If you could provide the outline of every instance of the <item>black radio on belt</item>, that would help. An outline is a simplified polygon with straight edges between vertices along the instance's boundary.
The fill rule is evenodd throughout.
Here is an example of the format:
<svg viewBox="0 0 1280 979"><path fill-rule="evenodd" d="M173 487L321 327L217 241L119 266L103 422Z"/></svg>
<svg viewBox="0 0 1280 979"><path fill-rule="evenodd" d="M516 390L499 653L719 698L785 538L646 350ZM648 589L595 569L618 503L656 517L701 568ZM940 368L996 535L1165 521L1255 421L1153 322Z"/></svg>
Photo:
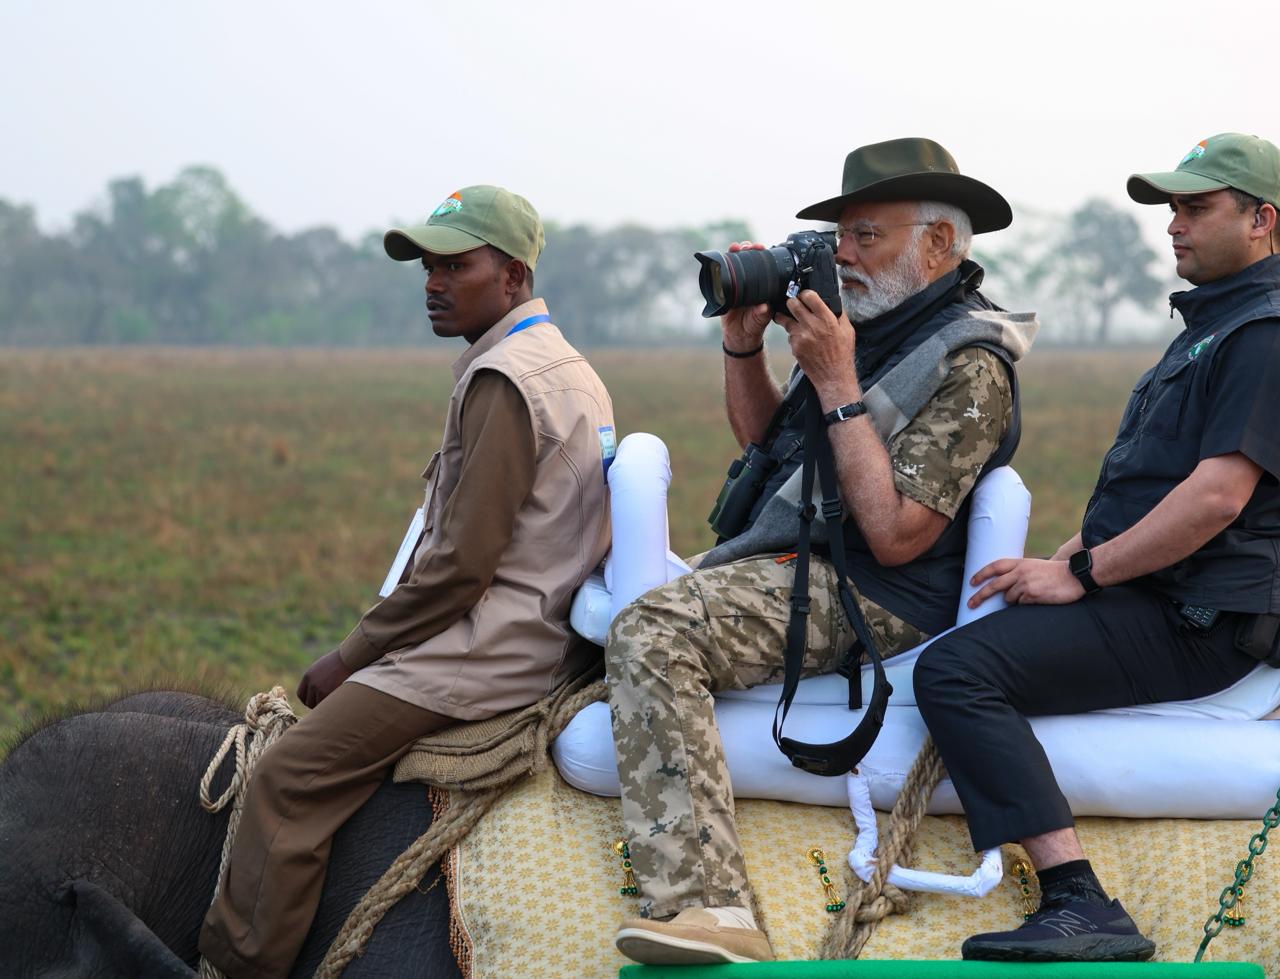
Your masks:
<svg viewBox="0 0 1280 979"><path fill-rule="evenodd" d="M1270 614L1242 615L1235 636L1235 645L1237 649L1273 668L1280 668L1280 615Z"/></svg>

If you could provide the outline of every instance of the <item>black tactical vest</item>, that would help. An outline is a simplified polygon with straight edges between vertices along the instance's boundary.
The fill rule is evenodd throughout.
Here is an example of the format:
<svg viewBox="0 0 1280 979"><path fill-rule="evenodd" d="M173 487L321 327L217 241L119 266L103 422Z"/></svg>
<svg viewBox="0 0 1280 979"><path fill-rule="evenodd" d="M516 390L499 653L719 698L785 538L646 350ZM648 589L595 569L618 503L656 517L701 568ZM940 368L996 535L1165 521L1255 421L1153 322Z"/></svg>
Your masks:
<svg viewBox="0 0 1280 979"><path fill-rule="evenodd" d="M961 591L971 496L931 548L915 560L893 568L879 565L851 517L844 524L849 577L858 592L899 618L931 637L954 625ZM975 263L965 262L960 269L905 302L901 325L894 331L903 338L875 363L864 366L859 383L865 392L942 327L974 309L997 309L978 290L983 272ZM752 510L746 528L754 524L764 507L803 461L804 405L787 399L780 410L786 412L767 451L779 461ZM977 344L997 355L1008 371L1013 399L1012 421L999 447L980 475L1010 461L1020 440L1020 395L1012 359L1001 347L984 343ZM788 390L794 390L799 371L794 372Z"/></svg>
<svg viewBox="0 0 1280 979"><path fill-rule="evenodd" d="M1081 536L1086 547L1093 547L1124 532L1137 523L1196 468L1210 401L1208 387L1215 357L1228 336L1240 329L1280 329L1280 255L1254 264L1238 274L1171 296L1170 303L1182 313L1186 326L1155 366L1139 379L1125 410L1115 442L1104 458L1097 484L1085 514ZM1280 486L1265 474L1239 518L1189 557L1141 579L1179 602L1230 611L1280 614ZM1218 377L1216 383L1231 383L1229 378Z"/></svg>

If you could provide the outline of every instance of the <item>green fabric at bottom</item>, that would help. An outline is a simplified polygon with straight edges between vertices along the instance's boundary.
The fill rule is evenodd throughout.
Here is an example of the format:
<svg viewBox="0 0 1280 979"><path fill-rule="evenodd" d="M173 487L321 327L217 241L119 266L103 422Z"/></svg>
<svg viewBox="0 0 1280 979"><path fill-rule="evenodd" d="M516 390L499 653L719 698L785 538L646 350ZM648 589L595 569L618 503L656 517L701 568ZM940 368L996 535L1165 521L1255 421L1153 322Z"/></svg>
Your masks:
<svg viewBox="0 0 1280 979"><path fill-rule="evenodd" d="M1027 964L968 961L867 960L863 961L779 962L701 966L625 966L620 970L619 979L761 979L776 977L795 977L799 979L964 979L1266 979L1262 967L1252 963L1049 963Z"/></svg>

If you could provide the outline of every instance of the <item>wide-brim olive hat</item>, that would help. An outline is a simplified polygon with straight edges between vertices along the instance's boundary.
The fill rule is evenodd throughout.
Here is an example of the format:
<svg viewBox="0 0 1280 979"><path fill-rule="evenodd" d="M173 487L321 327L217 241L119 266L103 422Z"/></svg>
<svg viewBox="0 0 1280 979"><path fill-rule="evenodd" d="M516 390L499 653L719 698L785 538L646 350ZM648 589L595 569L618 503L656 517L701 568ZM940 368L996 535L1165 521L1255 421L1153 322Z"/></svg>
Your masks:
<svg viewBox="0 0 1280 979"><path fill-rule="evenodd" d="M545 243L543 227L537 212L526 199L503 188L490 185L475 185L456 191L442 202L423 225L392 229L384 234L384 248L389 257L398 261L420 260L425 250L440 255L458 254L486 245L490 245L522 261L532 270Z"/></svg>
<svg viewBox="0 0 1280 979"><path fill-rule="evenodd" d="M1233 133L1221 133L1199 142L1185 155L1174 171L1131 175L1127 182L1127 192L1134 201L1144 204L1166 204L1175 195L1191 195L1233 188L1280 208L1280 149L1270 142L1255 136Z"/></svg>
<svg viewBox="0 0 1280 979"><path fill-rule="evenodd" d="M1012 212L1009 203L993 188L961 173L952 155L938 143L925 138L902 138L861 147L849 153L845 160L841 194L805 208L797 214L798 218L837 222L844 208L852 203L907 200L943 202L957 206L969 216L974 234L1000 230L1012 224Z"/></svg>

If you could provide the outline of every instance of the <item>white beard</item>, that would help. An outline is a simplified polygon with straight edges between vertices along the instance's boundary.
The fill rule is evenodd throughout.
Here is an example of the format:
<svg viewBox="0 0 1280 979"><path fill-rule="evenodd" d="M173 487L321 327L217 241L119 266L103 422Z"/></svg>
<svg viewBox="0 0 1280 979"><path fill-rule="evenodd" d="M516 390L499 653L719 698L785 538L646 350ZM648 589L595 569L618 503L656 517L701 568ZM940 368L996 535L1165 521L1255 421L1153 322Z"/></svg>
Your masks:
<svg viewBox="0 0 1280 979"><path fill-rule="evenodd" d="M927 285L929 281L919 267L919 253L923 236L918 234L893 264L874 277L846 266L837 266L837 273L841 283L840 294L842 306L850 321L855 322L870 320L895 308ZM849 287L850 282L860 283L865 289Z"/></svg>

